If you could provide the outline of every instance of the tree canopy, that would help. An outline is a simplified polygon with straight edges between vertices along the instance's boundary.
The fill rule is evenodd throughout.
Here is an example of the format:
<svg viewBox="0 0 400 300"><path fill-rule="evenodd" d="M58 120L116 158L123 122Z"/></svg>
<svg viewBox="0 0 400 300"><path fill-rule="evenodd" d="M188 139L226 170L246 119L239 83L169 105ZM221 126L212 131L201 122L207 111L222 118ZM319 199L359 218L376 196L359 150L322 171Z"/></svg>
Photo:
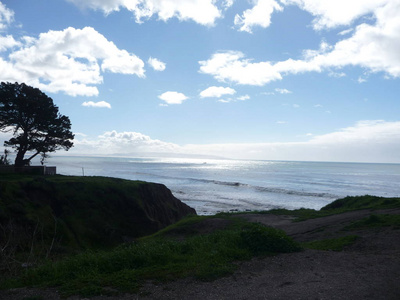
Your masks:
<svg viewBox="0 0 400 300"><path fill-rule="evenodd" d="M72 139L75 137L71 131L71 123L69 118L59 113L58 107L54 104L52 99L38 89L24 84L2 82L0 85L0 131L7 132L13 131L13 137L9 140L4 142L4 146L14 148L16 152L15 165L19 167L29 164L31 160L39 154L44 155L49 152L53 152L60 149L69 150L73 145ZM28 158L24 158L27 153L31 154Z"/></svg>

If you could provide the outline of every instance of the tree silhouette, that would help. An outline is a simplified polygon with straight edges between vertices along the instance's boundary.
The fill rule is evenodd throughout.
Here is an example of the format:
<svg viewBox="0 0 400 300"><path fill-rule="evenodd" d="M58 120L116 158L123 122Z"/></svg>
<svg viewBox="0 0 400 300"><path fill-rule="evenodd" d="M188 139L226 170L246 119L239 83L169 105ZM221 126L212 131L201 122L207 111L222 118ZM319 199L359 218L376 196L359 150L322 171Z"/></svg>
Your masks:
<svg viewBox="0 0 400 300"><path fill-rule="evenodd" d="M29 165L31 160L39 154L44 155L49 152L53 152L60 149L69 150L73 145L74 134L70 131L71 126L70 119L66 116L60 114L52 99L38 89L29 86L23 83L19 84L6 83L2 82L0 85L0 131L7 132L13 131L13 137L9 140L4 142L4 146L8 146L14 148L17 153L15 160L15 166L20 167L25 165ZM28 151L31 156L24 158Z"/></svg>

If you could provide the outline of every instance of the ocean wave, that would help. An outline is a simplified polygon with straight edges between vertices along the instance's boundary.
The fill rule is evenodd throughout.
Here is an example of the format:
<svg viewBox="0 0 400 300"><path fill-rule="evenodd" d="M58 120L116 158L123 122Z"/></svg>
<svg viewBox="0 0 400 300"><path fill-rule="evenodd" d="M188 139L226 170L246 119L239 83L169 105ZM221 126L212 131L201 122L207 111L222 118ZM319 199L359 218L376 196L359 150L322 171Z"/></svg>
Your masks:
<svg viewBox="0 0 400 300"><path fill-rule="evenodd" d="M296 190L288 189L273 187L266 187L254 185L249 184L235 181L225 181L209 179L195 178L188 178L171 176L154 174L142 172L136 172L136 174L139 174L174 180L179 180L203 183L212 184L223 186L227 186L235 188L240 188L252 190L262 193L266 193L283 194L288 195L309 197L324 198L335 199L340 198L340 196L328 193L322 192L309 192L301 190Z"/></svg>
<svg viewBox="0 0 400 300"><path fill-rule="evenodd" d="M238 182L234 182L214 180L200 179L190 178L190 180L197 181L219 185L228 186L251 189L255 190L259 192L267 193L271 193L302 196L312 197L329 198L335 199L340 197L340 196L328 193L309 192L296 190L290 190L281 188L271 187L264 187Z"/></svg>

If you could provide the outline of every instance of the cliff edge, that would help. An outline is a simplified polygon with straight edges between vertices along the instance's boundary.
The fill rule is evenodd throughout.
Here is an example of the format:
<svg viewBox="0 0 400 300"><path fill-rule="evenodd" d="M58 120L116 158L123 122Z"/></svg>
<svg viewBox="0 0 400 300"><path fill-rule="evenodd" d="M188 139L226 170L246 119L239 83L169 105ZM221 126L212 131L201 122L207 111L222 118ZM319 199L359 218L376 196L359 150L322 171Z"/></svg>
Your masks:
<svg viewBox="0 0 400 300"><path fill-rule="evenodd" d="M139 237L153 233L180 220L187 215L196 214L195 210L174 197L169 189L161 184L102 177L88 177L54 176L49 177L22 175L0 175L0 225L2 229L0 233L0 241L7 242L20 250L35 245L40 248L40 244L48 250L51 244L53 249L62 248L108 248Z"/></svg>

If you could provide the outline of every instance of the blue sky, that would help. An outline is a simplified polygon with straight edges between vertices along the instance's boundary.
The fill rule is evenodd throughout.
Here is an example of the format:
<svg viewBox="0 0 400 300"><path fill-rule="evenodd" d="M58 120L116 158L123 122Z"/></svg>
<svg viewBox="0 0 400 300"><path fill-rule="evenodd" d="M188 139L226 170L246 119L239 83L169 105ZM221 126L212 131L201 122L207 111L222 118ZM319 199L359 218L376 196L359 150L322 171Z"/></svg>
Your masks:
<svg viewBox="0 0 400 300"><path fill-rule="evenodd" d="M108 155L121 154L130 156L162 153L214 155L231 158L252 159L303 160L377 162L400 162L400 1L396 0L218 0L39 0L0 1L0 81L23 82L39 88L53 99L61 113L70 117L75 136L75 146L70 154ZM1 132L0 139L6 139L7 135Z"/></svg>

